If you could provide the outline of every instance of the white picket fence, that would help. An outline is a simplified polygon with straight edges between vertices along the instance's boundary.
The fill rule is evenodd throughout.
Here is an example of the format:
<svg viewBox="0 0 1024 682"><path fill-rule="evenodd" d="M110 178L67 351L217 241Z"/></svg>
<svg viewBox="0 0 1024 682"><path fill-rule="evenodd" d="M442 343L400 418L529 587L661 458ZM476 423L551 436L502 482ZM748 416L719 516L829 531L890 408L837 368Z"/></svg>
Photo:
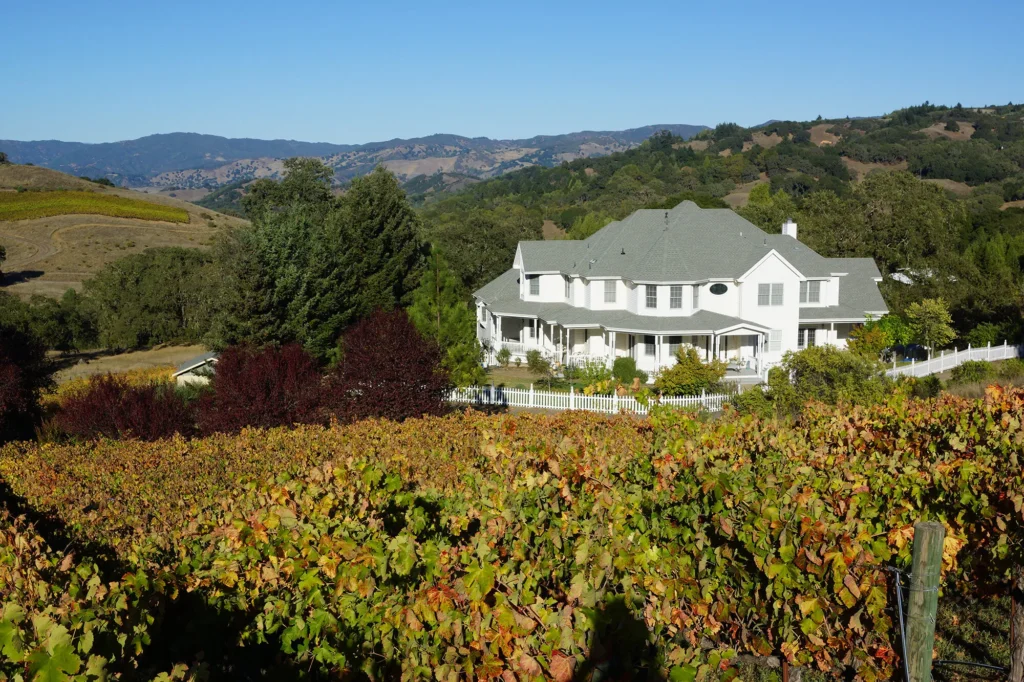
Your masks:
<svg viewBox="0 0 1024 682"><path fill-rule="evenodd" d="M887 374L892 377L899 376L921 377L951 369L965 362L973 360L991 361L1022 357L1024 353L1024 345L1011 345L1005 342L1001 345L973 348L969 346L963 350L942 351L937 355L926 361L916 362L896 367L895 362L893 368L887 370Z"/></svg>
<svg viewBox="0 0 1024 682"><path fill-rule="evenodd" d="M448 400L453 403L481 406L536 408L558 410L582 410L614 414L624 410L639 414L647 414L647 408L632 397L614 395L588 395L572 390L565 392L535 390L532 384L529 389L522 389L487 386L477 386L454 389ZM681 407L694 407L713 412L721 411L724 403L731 398L725 394L703 394L692 396L665 397L660 399L659 404Z"/></svg>

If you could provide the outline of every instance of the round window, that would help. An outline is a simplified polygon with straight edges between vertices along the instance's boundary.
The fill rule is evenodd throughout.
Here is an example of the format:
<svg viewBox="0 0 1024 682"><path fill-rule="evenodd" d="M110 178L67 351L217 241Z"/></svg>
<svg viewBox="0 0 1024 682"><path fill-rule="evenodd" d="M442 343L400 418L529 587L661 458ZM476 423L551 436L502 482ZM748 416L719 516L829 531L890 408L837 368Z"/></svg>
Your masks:
<svg viewBox="0 0 1024 682"><path fill-rule="evenodd" d="M710 292L715 295L721 295L727 292L728 288L726 284L720 283L715 283L710 286Z"/></svg>

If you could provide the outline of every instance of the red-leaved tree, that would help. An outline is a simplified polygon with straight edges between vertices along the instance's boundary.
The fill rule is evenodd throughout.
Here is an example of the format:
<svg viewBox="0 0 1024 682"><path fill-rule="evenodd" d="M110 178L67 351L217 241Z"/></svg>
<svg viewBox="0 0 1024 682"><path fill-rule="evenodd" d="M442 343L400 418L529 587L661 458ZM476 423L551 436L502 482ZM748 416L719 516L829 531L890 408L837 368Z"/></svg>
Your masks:
<svg viewBox="0 0 1024 682"><path fill-rule="evenodd" d="M261 348L246 346L231 347L221 353L216 364L211 384L212 392L202 398L200 410L200 425L203 433L234 432L248 426L267 428L305 423L322 423L326 421L320 402L322 377L313 358L298 345L292 344L281 347L269 346Z"/></svg>
<svg viewBox="0 0 1024 682"><path fill-rule="evenodd" d="M39 393L50 383L51 367L47 361L45 346L34 336L12 325L0 323L0 443L10 439L31 437L39 416Z"/></svg>
<svg viewBox="0 0 1024 682"><path fill-rule="evenodd" d="M93 379L83 393L67 399L54 419L54 425L59 432L82 439L109 438L135 438L146 442L171 437L177 434L188 437L196 432L195 410L168 385L132 385L122 378L107 375Z"/></svg>
<svg viewBox="0 0 1024 682"><path fill-rule="evenodd" d="M343 337L341 362L329 378L330 395L327 401L330 410L340 421L345 423L376 417L401 420L426 414L437 415L446 411L451 382L441 365L441 354L436 344L420 335L403 309L390 312L378 311L356 325Z"/></svg>

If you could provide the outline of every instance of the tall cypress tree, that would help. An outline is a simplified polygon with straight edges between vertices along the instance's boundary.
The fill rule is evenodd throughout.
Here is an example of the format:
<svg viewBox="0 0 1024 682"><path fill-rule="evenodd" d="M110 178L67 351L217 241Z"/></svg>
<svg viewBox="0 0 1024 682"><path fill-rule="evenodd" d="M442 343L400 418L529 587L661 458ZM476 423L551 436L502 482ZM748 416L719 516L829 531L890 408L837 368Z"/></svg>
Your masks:
<svg viewBox="0 0 1024 682"><path fill-rule="evenodd" d="M443 364L448 371L451 379L456 385L469 385L483 381L484 373L480 363L480 350L475 331L475 316L467 304L459 282L438 249L434 247L429 256L418 286L413 295L413 302L408 311L409 316L421 334L436 341L443 354Z"/></svg>

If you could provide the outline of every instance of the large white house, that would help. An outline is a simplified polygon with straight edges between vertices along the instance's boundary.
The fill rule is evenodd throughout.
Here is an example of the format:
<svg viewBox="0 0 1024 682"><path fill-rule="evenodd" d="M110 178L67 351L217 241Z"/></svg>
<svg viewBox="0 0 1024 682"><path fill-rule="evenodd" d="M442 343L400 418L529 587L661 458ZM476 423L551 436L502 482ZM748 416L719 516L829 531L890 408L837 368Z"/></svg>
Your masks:
<svg viewBox="0 0 1024 682"><path fill-rule="evenodd" d="M584 241L520 241L511 269L475 292L478 336L490 365L503 346L518 358L535 348L554 361L568 364L594 360L611 364L616 357L633 356L638 367L652 373L675 363L675 351L682 345L694 346L704 358L717 357L730 363L732 377L760 377L787 352L822 343L844 346L853 327L888 311L877 287L882 276L871 258L824 258L797 240L797 224L787 220L782 234L768 234L729 209L702 209L688 200L669 210L638 210L622 221L613 222Z"/></svg>

